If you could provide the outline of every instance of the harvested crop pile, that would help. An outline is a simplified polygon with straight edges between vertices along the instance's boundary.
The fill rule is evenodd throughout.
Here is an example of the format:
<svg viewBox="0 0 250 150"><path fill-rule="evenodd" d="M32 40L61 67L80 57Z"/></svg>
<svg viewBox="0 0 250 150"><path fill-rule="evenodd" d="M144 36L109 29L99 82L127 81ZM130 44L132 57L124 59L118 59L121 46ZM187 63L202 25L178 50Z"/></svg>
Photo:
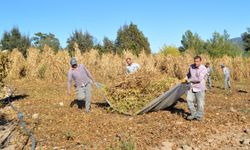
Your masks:
<svg viewBox="0 0 250 150"><path fill-rule="evenodd" d="M3 80L7 75L9 67L9 63L10 64L7 52L0 52L0 88L3 87Z"/></svg>
<svg viewBox="0 0 250 150"><path fill-rule="evenodd" d="M10 65L11 63L10 69L8 73L8 77L10 77L12 79L19 79L20 77L24 77L26 74L26 62L25 58L24 58L22 53L17 49L13 49L13 50L10 54L9 56L10 60Z"/></svg>
<svg viewBox="0 0 250 150"><path fill-rule="evenodd" d="M105 91L108 99L111 103L113 108L118 111L122 113L130 114L130 115L134 114L140 110L145 106L151 101L159 96L165 92L169 90L169 88L175 85L179 81L175 78L169 78L165 76L157 74L151 72L147 72L139 71L137 73L120 77L120 78L115 81L114 84L109 87L105 87Z"/></svg>

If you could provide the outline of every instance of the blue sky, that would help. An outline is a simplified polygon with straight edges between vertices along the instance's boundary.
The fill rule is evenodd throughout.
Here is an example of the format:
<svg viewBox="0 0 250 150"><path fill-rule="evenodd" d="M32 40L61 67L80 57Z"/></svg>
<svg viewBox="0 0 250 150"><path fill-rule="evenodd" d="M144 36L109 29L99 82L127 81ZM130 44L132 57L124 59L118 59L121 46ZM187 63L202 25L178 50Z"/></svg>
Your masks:
<svg viewBox="0 0 250 150"><path fill-rule="evenodd" d="M82 29L82 31L89 31L97 40L97 42L101 42L104 36L106 36L115 41L117 31L123 24L132 22L138 25L139 28L149 40L153 52L157 52L164 44L180 46L180 41L184 32L189 29L199 34L203 39L207 39L211 37L212 32L217 31L222 33L225 28L232 37L239 37L241 33L245 32L247 27L250 27L250 1L246 0L174 0L171 1L167 0L91 0L87 1L83 0L7 0L1 1L0 14L0 36L4 31L8 31L14 26L18 26L21 32L30 36L39 31L46 33L50 32L56 35L59 39L62 46L65 47L67 39L75 29Z"/></svg>

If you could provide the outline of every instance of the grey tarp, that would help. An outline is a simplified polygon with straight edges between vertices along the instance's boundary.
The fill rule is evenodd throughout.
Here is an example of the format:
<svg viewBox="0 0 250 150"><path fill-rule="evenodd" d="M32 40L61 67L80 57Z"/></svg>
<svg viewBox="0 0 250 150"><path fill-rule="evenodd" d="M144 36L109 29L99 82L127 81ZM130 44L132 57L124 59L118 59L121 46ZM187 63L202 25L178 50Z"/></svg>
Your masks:
<svg viewBox="0 0 250 150"><path fill-rule="evenodd" d="M163 94L152 101L146 106L140 110L140 111L136 113L138 115L146 113L152 111L157 111L165 109L174 104L189 88L189 86L188 84L184 84L180 83L181 84L178 84Z"/></svg>
<svg viewBox="0 0 250 150"><path fill-rule="evenodd" d="M149 104L144 107L139 111L135 114L138 115L153 111L157 111L165 109L174 104L189 88L190 87L189 84L185 84L179 83L181 84L178 84L163 94L150 102ZM105 97L106 102L112 107L112 105ZM131 114L124 113L124 114L129 115Z"/></svg>

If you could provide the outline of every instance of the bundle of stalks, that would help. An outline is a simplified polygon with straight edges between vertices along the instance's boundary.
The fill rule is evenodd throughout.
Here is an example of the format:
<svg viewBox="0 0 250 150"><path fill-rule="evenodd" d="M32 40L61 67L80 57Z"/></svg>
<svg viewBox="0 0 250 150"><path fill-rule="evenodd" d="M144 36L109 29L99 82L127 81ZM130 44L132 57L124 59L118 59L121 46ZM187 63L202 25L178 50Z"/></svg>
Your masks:
<svg viewBox="0 0 250 150"><path fill-rule="evenodd" d="M13 51L11 52L9 57L10 61L10 67L11 69L9 70L8 77L12 79L18 79L25 76L26 74L26 63L25 59L22 54L18 49L13 49Z"/></svg>
<svg viewBox="0 0 250 150"><path fill-rule="evenodd" d="M47 46L45 46L42 53L41 52L42 57L38 65L37 64L38 70L38 77L44 79L50 80L51 81L58 80L62 80L66 79L68 67L67 69L66 65L68 63L67 58L69 61L69 58L65 52L64 53L60 53L56 55L55 55L53 50Z"/></svg>
<svg viewBox="0 0 250 150"><path fill-rule="evenodd" d="M28 55L27 56L26 63L27 73L26 77L29 78L37 78L38 76L38 72L37 65L39 64L42 57L43 56L39 54L41 54L39 49L33 48L29 48L27 52Z"/></svg>
<svg viewBox="0 0 250 150"><path fill-rule="evenodd" d="M0 89L4 86L3 81L3 79L7 77L8 72L10 65L9 59L8 57L8 53L6 52L0 52Z"/></svg>

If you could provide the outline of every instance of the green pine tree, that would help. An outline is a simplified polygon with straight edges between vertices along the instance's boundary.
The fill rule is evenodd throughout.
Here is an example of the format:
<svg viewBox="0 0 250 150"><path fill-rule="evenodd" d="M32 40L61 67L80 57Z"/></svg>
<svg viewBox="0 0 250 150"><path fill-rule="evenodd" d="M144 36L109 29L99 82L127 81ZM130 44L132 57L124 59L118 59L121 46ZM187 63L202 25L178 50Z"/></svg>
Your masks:
<svg viewBox="0 0 250 150"><path fill-rule="evenodd" d="M27 55L27 50L30 46L31 45L31 41L28 36L22 35L19 30L18 27L14 27L8 32L9 31L4 32L3 36L0 43L3 50L7 50L11 51L15 48L18 48L21 53L26 57Z"/></svg>
<svg viewBox="0 0 250 150"><path fill-rule="evenodd" d="M133 54L138 55L144 50L147 54L151 53L150 45L147 38L144 35L138 28L136 24L130 23L129 25L125 25L121 28L119 29L117 33L117 37L115 41L116 51L117 53L121 54L124 50L128 50L132 52Z"/></svg>

